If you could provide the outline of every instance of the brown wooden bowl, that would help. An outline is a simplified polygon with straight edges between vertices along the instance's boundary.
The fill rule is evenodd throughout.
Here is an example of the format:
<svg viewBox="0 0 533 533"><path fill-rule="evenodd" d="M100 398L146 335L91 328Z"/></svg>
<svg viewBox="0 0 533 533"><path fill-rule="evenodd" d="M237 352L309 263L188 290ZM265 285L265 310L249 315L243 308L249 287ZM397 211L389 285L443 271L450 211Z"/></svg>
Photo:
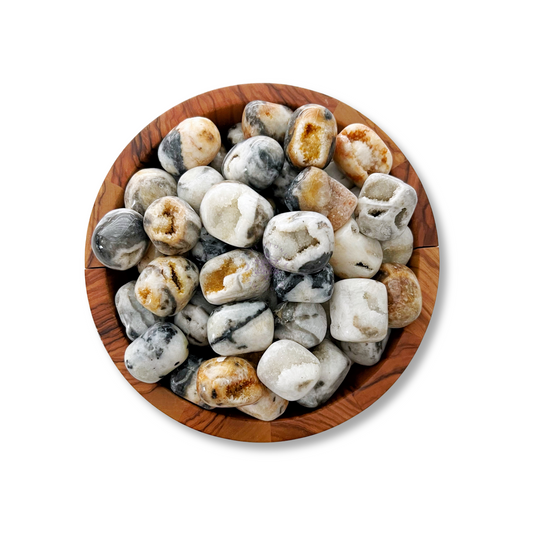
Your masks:
<svg viewBox="0 0 533 533"><path fill-rule="evenodd" d="M368 407L387 391L409 364L421 342L431 317L436 297L439 273L439 255L437 231L431 207L424 189L413 168L393 141L377 126L357 111L336 99L310 90L279 84L246 84L217 89L190 99L174 107L156 119L139 133L122 152L107 175L96 198L87 230L85 258L85 273L87 293L94 322L106 349L117 367L130 384L153 405L172 418L192 428L208 434L234 440L254 442L271 442L295 439L319 433L343 423ZM124 190L129 179L138 170L148 167L160 167L157 157L157 148L163 137L177 124L188 117L203 116L215 122L223 135L228 128L241 120L242 112L247 102L258 99L284 104L294 109L308 103L321 104L334 113L340 130L352 123L363 123L375 130L390 148L393 158L391 174L409 183L418 192L418 204L410 224L414 238L414 252L409 264L419 280L423 295L423 309L420 317L406 328L394 330L380 362L372 367L364 367L354 364L340 388L326 404L314 410L309 410L292 401L283 417L271 422L263 422L250 417L235 409L205 410L177 396L162 384L145 384L134 379L124 367L124 353L129 342L115 309L114 296L119 287L137 276L136 268L123 272L106 269L94 256L91 249L91 236L98 221L109 211L124 206Z"/></svg>

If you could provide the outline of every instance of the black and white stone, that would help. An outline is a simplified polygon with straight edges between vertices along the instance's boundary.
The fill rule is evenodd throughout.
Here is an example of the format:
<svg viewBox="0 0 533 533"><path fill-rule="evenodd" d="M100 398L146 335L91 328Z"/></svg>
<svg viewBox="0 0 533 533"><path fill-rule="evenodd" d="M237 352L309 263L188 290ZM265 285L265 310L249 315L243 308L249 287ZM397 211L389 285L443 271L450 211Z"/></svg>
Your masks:
<svg viewBox="0 0 533 533"><path fill-rule="evenodd" d="M250 102L245 106L242 117L242 129L245 139L256 136L267 136L272 138L282 145L284 140L289 121L294 111L286 106L279 104L258 100Z"/></svg>
<svg viewBox="0 0 533 533"><path fill-rule="evenodd" d="M176 325L166 322L158 322L130 344L125 351L124 359L126 368L135 379L147 383L156 383L186 360L188 355L188 343L186 337Z"/></svg>
<svg viewBox="0 0 533 533"><path fill-rule="evenodd" d="M227 135L227 142L229 147L232 147L241 142L245 140L242 128L242 123L240 122L236 124L229 128Z"/></svg>
<svg viewBox="0 0 533 533"><path fill-rule="evenodd" d="M163 254L155 247L150 240L150 244L146 252L139 263L137 265L138 272L141 273L148 264L155 259L159 257L162 257L166 254Z"/></svg>
<svg viewBox="0 0 533 533"><path fill-rule="evenodd" d="M343 382L351 367L351 360L331 341L325 338L318 346L311 350L312 354L320 361L320 372L318 380L314 387L302 398L298 400L299 405L309 408L314 408L326 402L336 391Z"/></svg>
<svg viewBox="0 0 533 533"><path fill-rule="evenodd" d="M135 281L131 281L120 287L115 296L115 305L120 319L125 328L127 337L131 340L134 340L145 332L147 329L163 319L152 313L142 306L137 300L135 296Z"/></svg>
<svg viewBox="0 0 533 533"><path fill-rule="evenodd" d="M186 171L198 166L208 165L215 158L221 147L221 137L216 125L210 120L204 117L193 117L184 120L169 132L160 143L158 150L158 157L163 169L176 177L183 175Z"/></svg>
<svg viewBox="0 0 533 533"><path fill-rule="evenodd" d="M264 301L248 301L222 305L215 309L208 320L207 329L208 339L212 349L219 355L236 355L265 350L272 343L274 332L274 319L271 311Z"/></svg>
<svg viewBox="0 0 533 533"><path fill-rule="evenodd" d="M371 366L379 362L388 342L390 336L391 330L389 329L386 336L382 341L374 342L350 342L342 341L339 343L341 349L348 358L353 362L363 366Z"/></svg>
<svg viewBox="0 0 533 533"><path fill-rule="evenodd" d="M223 176L216 170L210 166L199 166L185 172L179 179L177 187L177 196L188 203L197 213L199 213L201 201L210 187L224 181Z"/></svg>
<svg viewBox="0 0 533 533"><path fill-rule="evenodd" d="M324 340L327 330L327 321L326 314L322 306L317 303L300 303L284 302L278 306L274 312L275 327L274 338L278 340L286 339L294 341L309 349L319 344Z"/></svg>
<svg viewBox="0 0 533 533"><path fill-rule="evenodd" d="M285 203L285 197L288 189L291 183L293 182L300 172L300 169L293 167L286 159L281 171L278 177L274 181L272 185L273 195L279 200Z"/></svg>
<svg viewBox="0 0 533 533"><path fill-rule="evenodd" d="M263 394L259 400L253 404L236 408L240 411L262 421L272 421L280 417L284 413L290 403L273 392L265 386L263 384Z"/></svg>
<svg viewBox="0 0 533 533"><path fill-rule="evenodd" d="M201 364L208 359L196 354L190 353L186 361L170 374L170 388L173 393L205 409L213 409L213 407L202 401L197 391L197 380L198 370Z"/></svg>
<svg viewBox="0 0 533 533"><path fill-rule="evenodd" d="M222 144L220 149L219 151L213 160L209 165L210 167L214 168L217 172L221 173L222 166L224 159L227 154L227 150L225 146Z"/></svg>
<svg viewBox="0 0 533 533"><path fill-rule="evenodd" d="M252 246L262 238L265 227L274 214L273 208L267 200L245 184L232 181L225 181L211 187L205 195L201 203L200 212L203 225L212 236L232 246L243 248L247 248Z"/></svg>
<svg viewBox="0 0 533 533"><path fill-rule="evenodd" d="M91 244L94 255L104 266L114 270L126 270L135 266L141 260L148 248L150 241L143 227L143 218L138 212L124 208L120 208L111 211L104 215L95 228L91 240Z"/></svg>
<svg viewBox="0 0 533 533"><path fill-rule="evenodd" d="M155 168L141 169L133 175L128 182L124 194L124 203L126 208L132 209L144 216L146 210L150 204L159 198L166 196L176 196L176 181L174 177L163 170Z"/></svg>
<svg viewBox="0 0 533 533"><path fill-rule="evenodd" d="M411 257L413 252L413 235L410 228L406 227L404 231L399 236L394 239L380 242L383 253L383 263L398 263L406 266Z"/></svg>
<svg viewBox="0 0 533 533"><path fill-rule="evenodd" d="M326 264L325 268L313 274L299 274L286 272L278 269L273 269L273 286L277 296L280 301L313 303L323 303L329 300L332 296L335 281L333 269L330 264Z"/></svg>
<svg viewBox="0 0 533 533"><path fill-rule="evenodd" d="M204 297L201 291L197 290L187 305L179 312L174 317L174 324L179 327L186 336L190 344L198 346L208 346L207 331L207 322L211 313L215 308Z"/></svg>
<svg viewBox="0 0 533 533"><path fill-rule="evenodd" d="M304 211L297 211L277 215L270 220L263 235L263 246L265 257L275 268L289 272L311 274L322 270L328 262L333 252L334 240L334 234L331 222L324 216L316 212Z"/></svg>
<svg viewBox="0 0 533 533"><path fill-rule="evenodd" d="M232 250L232 246L210 235L204 227L202 226L199 239L197 243L190 252L192 258L200 267L213 258Z"/></svg>
<svg viewBox="0 0 533 533"><path fill-rule="evenodd" d="M285 159L282 147L279 143L270 137L262 136L254 136L236 145L229 151L224 160L222 167L222 174L228 180L232 180L240 182L260 190L264 189L270 186L279 175L282 169Z"/></svg>

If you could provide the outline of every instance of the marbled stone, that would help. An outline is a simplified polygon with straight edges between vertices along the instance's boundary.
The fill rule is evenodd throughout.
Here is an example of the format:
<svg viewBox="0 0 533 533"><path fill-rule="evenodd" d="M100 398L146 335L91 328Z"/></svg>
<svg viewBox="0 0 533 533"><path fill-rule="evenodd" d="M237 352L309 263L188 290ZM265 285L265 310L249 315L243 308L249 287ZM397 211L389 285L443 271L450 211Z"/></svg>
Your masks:
<svg viewBox="0 0 533 533"><path fill-rule="evenodd" d="M330 329L332 337L340 341L357 342L376 342L384 339L387 333L388 326L387 293L386 286L377 281L366 279L346 279L335 283L334 292L330 302L331 325Z"/></svg>
<svg viewBox="0 0 533 533"><path fill-rule="evenodd" d="M279 396L263 385L263 393L260 399L253 404L236 408L240 411L262 421L272 421L280 417L286 410L289 404L289 402Z"/></svg>
<svg viewBox="0 0 533 533"><path fill-rule="evenodd" d="M318 346L311 350L312 354L320 361L320 372L318 380L314 387L303 397L298 400L298 403L308 408L314 408L326 402L336 391L342 383L348 373L351 366L351 361L334 343L325 338Z"/></svg>
<svg viewBox="0 0 533 533"><path fill-rule="evenodd" d="M141 273L148 264L155 259L159 257L162 257L166 254L162 254L154 245L150 240L149 247L144 255L140 261L137 265L138 272Z"/></svg>
<svg viewBox="0 0 533 533"><path fill-rule="evenodd" d="M173 324L165 322L157 322L127 347L124 356L125 366L133 377L140 381L147 383L155 383L165 376L185 361L188 355L188 344L184 334Z"/></svg>
<svg viewBox="0 0 533 533"><path fill-rule="evenodd" d="M276 198L285 202L285 196L287 192L288 187L292 182L298 175L301 170L294 167L286 160L278 177L274 181L272 185L273 194Z"/></svg>
<svg viewBox="0 0 533 533"><path fill-rule="evenodd" d="M213 407L204 402L200 397L197 390L197 380L198 370L200 366L207 358L190 353L186 361L170 374L170 388L173 393L205 409L213 409Z"/></svg>
<svg viewBox="0 0 533 533"><path fill-rule="evenodd" d="M168 255L181 255L193 248L196 244L199 238L202 225L200 218L189 204L180 198L167 196L154 201L147 209L144 218L144 229L155 247L162 253Z"/></svg>
<svg viewBox="0 0 533 533"><path fill-rule="evenodd" d="M286 339L295 341L308 349L321 343L325 337L327 329L327 321L326 314L322 306L317 303L300 303L284 302L278 306L274 312L275 327L274 338L278 340Z"/></svg>
<svg viewBox="0 0 533 533"><path fill-rule="evenodd" d="M239 357L216 357L203 362L198 370L197 379L197 389L200 399L212 407L240 407L252 404L258 401L263 394L263 387L258 378L254 367L247 361Z"/></svg>
<svg viewBox="0 0 533 533"><path fill-rule="evenodd" d="M250 247L260 240L268 222L274 215L272 207L267 200L245 184L231 181L225 181L210 188L205 195L200 206L200 215L205 228L214 237L232 246L244 248Z"/></svg>
<svg viewBox="0 0 533 533"><path fill-rule="evenodd" d="M212 349L219 355L236 355L264 350L272 343L274 332L274 320L272 312L264 301L248 301L226 304L215 309L208 320L207 329L208 339Z"/></svg>
<svg viewBox="0 0 533 533"><path fill-rule="evenodd" d="M407 264L412 255L413 249L413 235L410 228L406 227L404 231L400 235L393 239L385 241L380 241L383 253L383 263L397 263L405 265Z"/></svg>
<svg viewBox="0 0 533 533"><path fill-rule="evenodd" d="M242 128L242 123L240 122L229 128L227 135L227 141L229 146L231 147L245 140Z"/></svg>
<svg viewBox="0 0 533 533"><path fill-rule="evenodd" d="M372 278L379 269L383 258L383 254L380 242L364 235L360 232L356 221L351 217L346 224L335 232L334 236L335 240L335 244L333 254L330 260L330 263L334 270L336 276L344 279L351 278Z"/></svg>
<svg viewBox="0 0 533 533"><path fill-rule="evenodd" d="M232 246L210 235L204 227L202 227L198 241L191 251L191 257L202 267L206 262L215 257L232 250Z"/></svg>
<svg viewBox="0 0 533 533"><path fill-rule="evenodd" d="M289 401L298 400L306 395L315 385L319 379L320 369L320 362L311 352L299 344L291 340L281 340L274 342L265 352L258 363L257 374L261 382L276 394Z"/></svg>
<svg viewBox="0 0 533 533"><path fill-rule="evenodd" d="M357 205L357 197L350 192L347 188L331 177L324 171L315 167L307 167L292 182L288 188L285 198L285 203L291 211L314 211L326 216L331 223L334 231L338 230L350 219Z"/></svg>
<svg viewBox="0 0 533 533"><path fill-rule="evenodd" d="M340 341L340 348L349 359L353 362L363 366L371 366L379 362L389 339L391 331L389 328L386 336L382 341L374 342L352 342Z"/></svg>
<svg viewBox="0 0 533 533"><path fill-rule="evenodd" d="M207 191L210 187L224 181L223 176L216 170L210 166L199 166L185 172L180 178L177 187L177 196L188 203L198 214L201 202Z"/></svg>
<svg viewBox="0 0 533 533"><path fill-rule="evenodd" d="M201 291L197 290L187 305L179 312L174 317L174 324L178 326L186 336L189 342L194 345L201 346L208 346L207 331L207 322L211 313L214 309L213 305L206 301Z"/></svg>
<svg viewBox="0 0 533 533"><path fill-rule="evenodd" d="M167 196L176 196L176 181L174 177L168 173L160 169L155 168L141 169L133 175L128 182L124 194L124 199L125 207L136 211L140 214L144 216L146 210L151 203L159 198Z"/></svg>
<svg viewBox="0 0 533 533"><path fill-rule="evenodd" d="M208 165L215 158L221 147L221 139L219 131L212 121L203 117L193 117L184 120L169 132L160 143L158 150L158 158L164 170L177 177L194 167Z"/></svg>
<svg viewBox="0 0 533 533"><path fill-rule="evenodd" d="M92 237L91 244L94 255L104 266L114 270L126 270L136 265L141 260L149 246L149 239L143 228L143 217L135 211L124 208L120 208L111 211L104 215L95 228Z"/></svg>
<svg viewBox="0 0 533 533"><path fill-rule="evenodd" d="M240 182L258 189L264 189L270 186L279 175L282 169L285 160L283 150L279 143L270 137L262 136L254 136L234 146L228 153L224 160L222 167L222 174L228 180L232 180Z"/></svg>
<svg viewBox="0 0 533 533"><path fill-rule="evenodd" d="M417 194L413 187L399 179L385 174L373 174L367 178L361 190L356 211L357 220L361 233L381 241L394 239L402 233L408 225L417 203Z"/></svg>
<svg viewBox="0 0 533 533"><path fill-rule="evenodd" d="M258 297L267 291L270 285L272 269L262 253L253 250L237 249L218 256L205 263L200 273L200 285L205 298L211 303L217 305L251 299Z"/></svg>
<svg viewBox="0 0 533 533"><path fill-rule="evenodd" d="M277 215L271 219L265 230L263 238L263 247L265 256L273 267L290 272L311 274L323 269L332 255L334 243L334 233L330 221L324 216L318 213L307 211L297 211Z"/></svg>
<svg viewBox="0 0 533 533"><path fill-rule="evenodd" d="M258 100L247 103L244 109L242 117L242 131L245 139L256 136L267 136L275 139L278 143L283 144L288 124L293 112L291 109L284 105Z"/></svg>
<svg viewBox="0 0 533 533"><path fill-rule="evenodd" d="M115 296L115 305L120 319L125 328L127 337L131 340L134 340L141 335L150 327L163 319L155 315L142 306L137 300L135 296L135 281L131 281L120 287Z"/></svg>
<svg viewBox="0 0 533 533"><path fill-rule="evenodd" d="M227 150L223 144L222 144L220 149L216 156L215 157L211 162L209 165L210 167L214 168L217 172L221 173L222 165L225 158L227 154Z"/></svg>
<svg viewBox="0 0 533 533"><path fill-rule="evenodd" d="M334 152L337 132L337 125L334 115L326 108L317 104L307 104L295 110L289 122L284 143L285 155L292 165L302 169L306 167L313 166L323 169L330 163Z"/></svg>
<svg viewBox="0 0 533 533"><path fill-rule="evenodd" d="M342 130L337 136L336 146L334 158L335 162L342 172L354 182L358 187L362 187L369 175L376 172L387 174L390 172L392 165L392 155L388 148L378 135L370 128L362 124L351 124Z"/></svg>
<svg viewBox="0 0 533 533"><path fill-rule="evenodd" d="M328 166L324 168L324 171L331 177L347 188L351 190L354 186L353 181L344 174L338 167L334 161L332 161Z"/></svg>
<svg viewBox="0 0 533 533"><path fill-rule="evenodd" d="M198 269L193 262L183 257L159 257L148 265L141 273L136 283L135 292L137 300L148 310L160 317L173 316L183 309L191 299L198 284Z"/></svg>
<svg viewBox="0 0 533 533"><path fill-rule="evenodd" d="M334 283L334 271L329 263L323 269L313 274L300 274L287 272L277 269L273 269L273 287L280 301L311 303L322 303L328 301L331 297L333 293Z"/></svg>
<svg viewBox="0 0 533 533"><path fill-rule="evenodd" d="M419 283L415 275L411 269L404 265L393 263L383 263L375 279L382 283L386 288L388 300L388 323L390 328L402 328L408 325L417 319L421 312L422 308L422 295Z"/></svg>

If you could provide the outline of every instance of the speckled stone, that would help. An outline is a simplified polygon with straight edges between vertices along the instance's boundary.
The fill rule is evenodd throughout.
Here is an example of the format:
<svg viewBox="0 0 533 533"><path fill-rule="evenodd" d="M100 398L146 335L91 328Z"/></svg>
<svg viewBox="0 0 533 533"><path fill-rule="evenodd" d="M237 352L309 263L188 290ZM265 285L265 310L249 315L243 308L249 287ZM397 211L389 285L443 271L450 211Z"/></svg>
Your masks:
<svg viewBox="0 0 533 533"><path fill-rule="evenodd" d="M320 369L320 362L311 352L299 344L291 340L281 340L274 342L265 352L258 363L257 374L261 382L276 394L289 401L298 400L306 395L315 385L319 379Z"/></svg>
<svg viewBox="0 0 533 533"><path fill-rule="evenodd" d="M197 379L197 389L200 399L212 407L240 407L252 404L258 401L263 394L263 388L252 365L241 357L216 357L203 362L198 370Z"/></svg>
<svg viewBox="0 0 533 533"><path fill-rule="evenodd" d="M379 281L386 287L388 302L388 323L390 328L402 328L408 325L417 319L421 312L422 308L422 295L419 283L413 271L404 265L392 263L383 263L375 279Z"/></svg>
<svg viewBox="0 0 533 533"><path fill-rule="evenodd" d="M158 158L164 170L177 177L194 167L208 165L215 158L221 147L221 139L219 131L212 121L203 117L193 117L184 120L169 132L160 143L158 150Z"/></svg>
<svg viewBox="0 0 533 533"><path fill-rule="evenodd" d="M265 256L272 266L278 269L290 272L311 274L322 270L328 262L333 252L334 234L330 221L324 216L318 213L306 211L297 211L277 215L271 219L265 230L263 238L263 247Z"/></svg>
<svg viewBox="0 0 533 533"><path fill-rule="evenodd" d="M98 223L93 232L91 243L94 256L105 266L114 270L126 270L133 267L141 260L149 246L149 239L143 228L143 217L135 211L124 208L120 208L108 212Z"/></svg>
<svg viewBox="0 0 533 533"><path fill-rule="evenodd" d="M357 205L357 197L350 192L347 188L331 177L324 171L315 167L307 167L292 182L288 188L285 198L285 203L291 211L314 211L326 216L331 223L334 231L338 230L350 219Z"/></svg>
<svg viewBox="0 0 533 533"><path fill-rule="evenodd" d="M178 326L186 336L190 344L198 346L208 346L207 331L207 322L211 313L214 309L213 305L206 301L201 291L197 290L187 305L179 312L174 317L174 324Z"/></svg>
<svg viewBox="0 0 533 533"><path fill-rule="evenodd" d="M417 194L413 187L399 179L385 174L373 174L367 178L361 190L356 211L357 222L362 233L377 240L384 241L394 239L400 235L408 225L417 203Z"/></svg>
<svg viewBox="0 0 533 533"><path fill-rule="evenodd" d="M198 370L200 366L207 358L191 353L190 353L186 361L170 374L170 388L173 393L205 409L212 409L214 408L201 400L197 390L197 380Z"/></svg>
<svg viewBox="0 0 533 533"><path fill-rule="evenodd" d="M125 366L132 376L138 380L147 383L155 383L165 376L185 361L188 355L188 344L184 334L173 324L165 322L157 322L127 347L124 356Z"/></svg>
<svg viewBox="0 0 533 533"><path fill-rule="evenodd" d="M211 303L217 305L251 299L258 297L267 291L270 285L272 269L262 253L253 250L237 249L216 257L205 263L200 273L200 285L205 298Z"/></svg>
<svg viewBox="0 0 533 533"><path fill-rule="evenodd" d="M183 257L171 257L158 258L151 262L143 271L136 282L135 291L137 300L148 310L160 317L173 316L183 309L191 299L198 284L198 269L193 262Z"/></svg>
<svg viewBox="0 0 533 533"><path fill-rule="evenodd" d="M227 141L229 146L231 147L245 140L242 128L242 123L240 122L229 128L227 135Z"/></svg>
<svg viewBox="0 0 533 533"><path fill-rule="evenodd" d="M335 283L334 292L330 302L331 325L330 329L332 337L340 341L357 342L376 342L384 339L387 333L388 326L387 293L386 286L377 281L366 279L346 279Z"/></svg>
<svg viewBox="0 0 533 533"><path fill-rule="evenodd" d="M211 163L209 163L209 166L213 168L218 172L221 173L222 165L225 158L227 154L227 150L224 145L221 145L221 147L219 151Z"/></svg>
<svg viewBox="0 0 533 533"><path fill-rule="evenodd" d="M272 312L264 301L248 301L226 304L215 309L209 318L207 326L208 339L212 349L219 355L236 355L264 350L272 343L274 332L274 320Z"/></svg>
<svg viewBox="0 0 533 533"><path fill-rule="evenodd" d="M273 269L273 287L280 301L311 303L322 303L328 301L331 297L333 293L334 283L334 271L330 264L326 264L325 268L313 274L301 274L285 272L278 269Z"/></svg>
<svg viewBox="0 0 533 533"><path fill-rule="evenodd" d="M285 204L285 197L288 188L292 181L299 175L300 169L293 167L286 159L281 171L278 177L274 181L272 185L272 190L275 197L280 200Z"/></svg>
<svg viewBox="0 0 533 533"><path fill-rule="evenodd" d="M267 136L275 139L278 143L283 144L288 124L293 112L291 109L284 105L258 100L247 103L243 111L242 120L242 131L245 139L256 136Z"/></svg>
<svg viewBox="0 0 533 533"><path fill-rule="evenodd" d="M376 172L387 174L390 172L392 165L392 154L386 145L378 135L370 128L362 124L351 124L345 128L337 135L337 139L334 160L337 165L343 173L353 181L358 187L362 187L369 175Z"/></svg>
<svg viewBox="0 0 533 533"><path fill-rule="evenodd" d="M390 336L391 330L389 329L386 336L382 341L374 342L350 342L340 341L340 348L349 359L353 362L363 366L371 366L379 362L384 351Z"/></svg>
<svg viewBox="0 0 533 533"><path fill-rule="evenodd" d="M134 340L141 335L150 327L163 319L144 308L137 300L135 296L135 281L131 281L120 287L115 296L115 305L120 319L125 328L127 337L131 340Z"/></svg>
<svg viewBox="0 0 533 533"><path fill-rule="evenodd" d="M353 181L344 174L338 167L334 161L332 161L328 166L324 168L324 171L331 177L337 181L342 185L351 190L354 186Z"/></svg>
<svg viewBox="0 0 533 533"><path fill-rule="evenodd" d="M185 172L180 178L177 187L177 193L178 197L185 201L199 214L201 201L210 187L224 181L223 176L216 170L210 166L199 166Z"/></svg>
<svg viewBox="0 0 533 533"><path fill-rule="evenodd" d="M125 207L136 211L144 216L146 210L151 203L159 198L167 196L176 196L176 181L174 177L168 173L160 169L155 168L141 169L131 177L126 186L124 194L124 199Z"/></svg>
<svg viewBox="0 0 533 533"><path fill-rule="evenodd" d="M286 339L295 341L308 349L321 343L325 337L327 329L327 321L326 314L323 308L320 304L310 303L300 303L284 302L278 306L274 312L275 327L274 338L278 340Z"/></svg>
<svg viewBox="0 0 533 533"><path fill-rule="evenodd" d="M162 253L168 255L178 255L183 254L195 246L199 238L202 224L200 218L189 204L180 198L167 196L154 201L147 209L144 218L144 229L155 247Z"/></svg>
<svg viewBox="0 0 533 533"><path fill-rule="evenodd" d="M289 404L289 402L279 396L263 385L263 393L260 399L253 404L236 408L240 411L254 418L264 421L272 421L280 417L286 410Z"/></svg>
<svg viewBox="0 0 533 533"><path fill-rule="evenodd" d="M210 235L204 227L202 227L199 239L197 243L190 252L191 257L199 266L203 266L209 260L233 249L230 245Z"/></svg>
<svg viewBox="0 0 533 533"><path fill-rule="evenodd" d="M399 236L394 239L384 241L380 241L383 253L383 263L397 263L406 265L412 256L413 248L413 235L410 228L406 227L404 231Z"/></svg>
<svg viewBox="0 0 533 533"><path fill-rule="evenodd" d="M307 104L295 110L289 122L284 143L285 155L292 165L302 169L306 167L313 166L323 169L330 163L334 152L337 132L337 125L334 115L326 108L317 104Z"/></svg>
<svg viewBox="0 0 533 533"><path fill-rule="evenodd" d="M283 150L279 143L270 137L262 136L254 136L234 146L228 153L224 160L222 167L222 174L228 180L232 180L237 181L261 190L270 186L279 175L281 171L285 160Z"/></svg>
<svg viewBox="0 0 533 533"><path fill-rule="evenodd" d="M260 240L268 222L274 215L273 208L267 200L245 184L231 181L225 181L210 188L205 195L200 206L200 215L205 228L214 237L232 246L243 248L248 248Z"/></svg>
<svg viewBox="0 0 533 533"><path fill-rule="evenodd" d="M138 272L141 273L148 264L155 259L159 257L162 257L166 254L163 254L155 247L151 241L150 242L149 247L139 263L137 265Z"/></svg>
<svg viewBox="0 0 533 533"><path fill-rule="evenodd" d="M314 387L302 398L298 399L298 403L308 408L314 408L325 403L336 391L343 382L351 367L351 361L334 343L325 338L318 346L311 350L312 354L320 361L320 372L318 380Z"/></svg>
<svg viewBox="0 0 533 533"><path fill-rule="evenodd" d="M378 271L383 259L383 254L380 242L364 235L360 232L357 223L354 219L350 219L347 223L335 232L335 244L333 254L330 260L330 263L334 270L336 276L344 279L353 278L372 278Z"/></svg>

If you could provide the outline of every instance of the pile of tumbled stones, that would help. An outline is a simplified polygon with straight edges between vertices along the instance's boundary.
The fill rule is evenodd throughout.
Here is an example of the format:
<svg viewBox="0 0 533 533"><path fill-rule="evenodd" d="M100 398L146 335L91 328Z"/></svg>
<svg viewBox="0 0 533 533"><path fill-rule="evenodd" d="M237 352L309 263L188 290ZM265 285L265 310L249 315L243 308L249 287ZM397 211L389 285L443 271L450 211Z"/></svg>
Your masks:
<svg viewBox="0 0 533 533"><path fill-rule="evenodd" d="M364 124L350 124L338 134L335 116L322 105L308 104L293 111L284 105L253 100L243 110L242 121L228 130L225 147L215 123L204 117L189 118L176 125L159 144L158 157L163 169L146 168L131 176L125 191L125 207L108 212L99 222L91 239L95 257L110 269L125 270L137 266L139 277L118 289L115 301L118 314L131 343L125 351L125 366L135 379L152 384L167 376L172 392L206 409L234 407L260 420L271 421L282 415L291 400L311 409L325 403L338 389L353 363L370 366L379 362L392 328L403 328L418 318L423 303L417 278L406 265L413 251L413 237L408 225L418 200L414 188L389 174L393 157L382 139Z"/></svg>

